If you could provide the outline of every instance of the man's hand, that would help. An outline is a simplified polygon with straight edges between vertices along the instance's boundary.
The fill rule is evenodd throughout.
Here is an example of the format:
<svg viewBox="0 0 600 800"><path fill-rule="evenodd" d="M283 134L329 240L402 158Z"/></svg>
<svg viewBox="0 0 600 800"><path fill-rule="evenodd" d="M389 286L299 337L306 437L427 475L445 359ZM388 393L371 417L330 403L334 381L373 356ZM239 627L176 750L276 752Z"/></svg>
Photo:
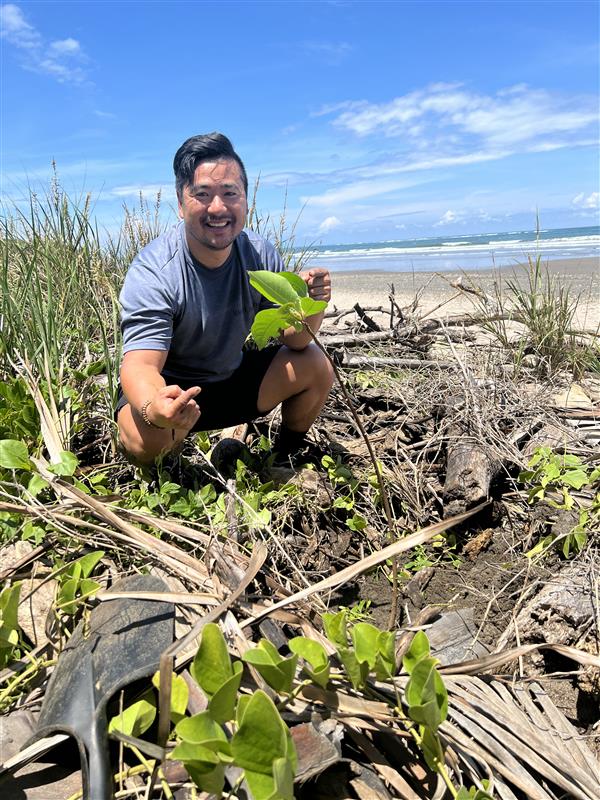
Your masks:
<svg viewBox="0 0 600 800"><path fill-rule="evenodd" d="M200 408L193 398L201 392L201 387L192 387L184 391L178 385L170 385L158 390L146 408L148 419L158 427L190 431L200 416Z"/></svg>
<svg viewBox="0 0 600 800"><path fill-rule="evenodd" d="M329 302L331 298L331 281L329 271L324 268L316 268L301 272L298 274L306 282L308 289L308 293L310 297L316 300L322 300Z"/></svg>

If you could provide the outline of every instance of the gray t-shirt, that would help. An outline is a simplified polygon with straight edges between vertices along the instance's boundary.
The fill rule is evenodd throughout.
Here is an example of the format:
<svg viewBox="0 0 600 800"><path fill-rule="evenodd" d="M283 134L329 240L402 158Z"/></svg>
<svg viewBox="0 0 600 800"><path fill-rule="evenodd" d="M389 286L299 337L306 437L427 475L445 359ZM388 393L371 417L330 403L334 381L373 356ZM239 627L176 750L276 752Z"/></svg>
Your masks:
<svg viewBox="0 0 600 800"><path fill-rule="evenodd" d="M162 374L169 383L183 380L201 383L223 380L229 377L241 362L242 348L257 312L272 305L249 285L247 270L283 271L284 266L280 255L270 242L248 230L244 230L235 240L230 257L222 266L210 270L192 258L186 239L184 226L181 222L147 245L136 257L129 268L120 296L123 353L135 350L152 350L169 351Z"/></svg>

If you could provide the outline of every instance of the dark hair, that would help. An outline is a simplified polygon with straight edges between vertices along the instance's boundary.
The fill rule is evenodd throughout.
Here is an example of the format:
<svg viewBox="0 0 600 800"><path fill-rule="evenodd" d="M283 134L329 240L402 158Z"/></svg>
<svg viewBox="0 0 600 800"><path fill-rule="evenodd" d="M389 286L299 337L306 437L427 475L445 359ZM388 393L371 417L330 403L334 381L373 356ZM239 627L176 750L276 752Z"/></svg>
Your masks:
<svg viewBox="0 0 600 800"><path fill-rule="evenodd" d="M177 151L174 158L173 167L175 175L177 197L181 198L184 187L192 183L197 166L204 161L223 159L233 159L239 166L246 196L248 192L248 181L246 171L242 161L235 151L231 142L226 136L218 132L194 136L186 140Z"/></svg>

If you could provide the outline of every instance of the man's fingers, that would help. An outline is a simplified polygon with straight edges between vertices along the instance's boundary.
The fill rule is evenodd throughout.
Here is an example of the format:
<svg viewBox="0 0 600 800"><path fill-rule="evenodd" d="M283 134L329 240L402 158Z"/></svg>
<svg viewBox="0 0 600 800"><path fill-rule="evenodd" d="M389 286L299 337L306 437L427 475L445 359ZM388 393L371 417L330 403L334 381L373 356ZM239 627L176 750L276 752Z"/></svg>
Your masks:
<svg viewBox="0 0 600 800"><path fill-rule="evenodd" d="M187 406L188 402L199 394L202 388L195 386L184 391L174 399L171 408L176 414Z"/></svg>

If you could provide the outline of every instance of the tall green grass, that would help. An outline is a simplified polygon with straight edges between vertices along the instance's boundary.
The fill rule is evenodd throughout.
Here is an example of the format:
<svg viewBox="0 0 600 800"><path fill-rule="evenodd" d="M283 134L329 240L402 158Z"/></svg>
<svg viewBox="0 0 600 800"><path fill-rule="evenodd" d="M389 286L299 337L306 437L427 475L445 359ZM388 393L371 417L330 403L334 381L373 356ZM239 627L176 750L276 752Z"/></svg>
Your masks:
<svg viewBox="0 0 600 800"><path fill-rule="evenodd" d="M517 373L524 364L524 358L528 355L534 356L537 372L542 376L551 376L561 371L566 371L579 378L584 371L600 372L600 335L578 329L576 319L581 297L562 284L558 278L550 274L539 256L529 256L527 263L521 272L514 272L512 276L495 282L491 309L490 299L479 293L477 302L481 324L506 349L512 353ZM522 326L520 335L516 336L512 324L516 322Z"/></svg>
<svg viewBox="0 0 600 800"><path fill-rule="evenodd" d="M65 428L60 432L67 447L77 431L76 420L87 414L103 412L107 424L112 425L112 410L117 400L120 345L118 296L127 267L138 252L176 220L162 214L160 194L151 205L141 196L135 208L124 207L120 229L111 235L100 228L94 216L94 204L90 194L72 197L62 188L56 174L44 192L27 191L28 203L5 207L0 224L0 380L13 381L27 364L53 406L61 410ZM257 210L258 180L251 198L248 225L271 240L280 249L287 269L301 268L308 254L306 247L296 256L295 236L297 221L290 223L286 205L277 222ZM79 407L79 416L69 412Z"/></svg>

